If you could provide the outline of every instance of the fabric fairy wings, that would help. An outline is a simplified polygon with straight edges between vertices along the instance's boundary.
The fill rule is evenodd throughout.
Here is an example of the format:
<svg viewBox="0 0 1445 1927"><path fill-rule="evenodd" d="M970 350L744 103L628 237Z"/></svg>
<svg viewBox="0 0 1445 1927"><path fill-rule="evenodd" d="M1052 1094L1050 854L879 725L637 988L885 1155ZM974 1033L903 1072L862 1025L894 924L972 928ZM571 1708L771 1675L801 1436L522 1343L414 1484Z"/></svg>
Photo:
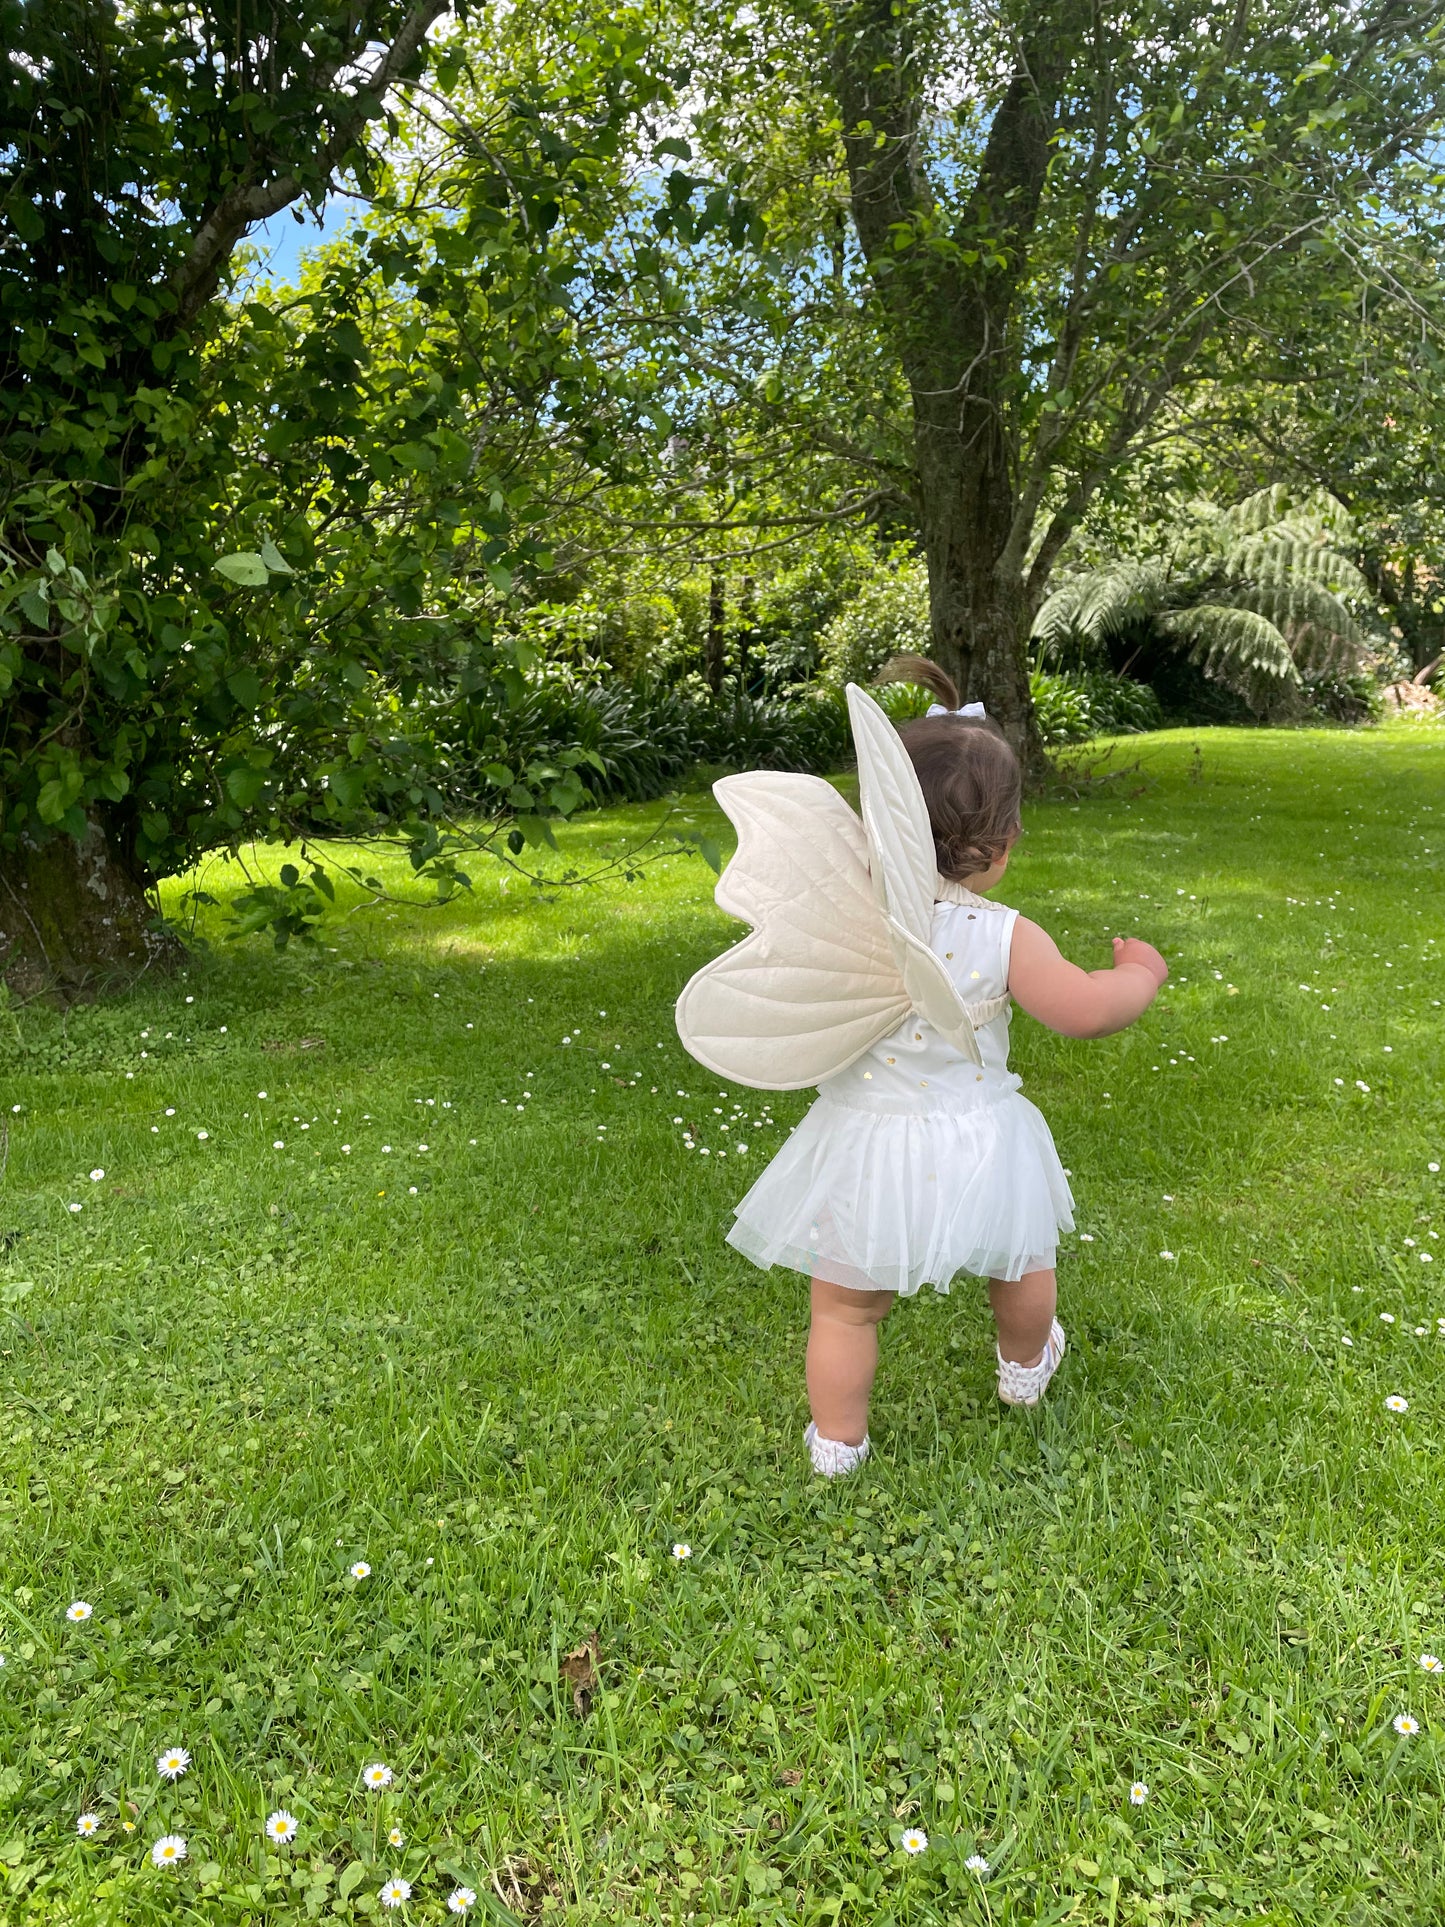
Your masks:
<svg viewBox="0 0 1445 1927"><path fill-rule="evenodd" d="M812 1086L846 1068L915 1011L973 1062L981 1062L974 1028L1004 1009L1005 999L968 1007L928 942L937 887L934 845L924 800L911 762L886 714L863 690L849 684L847 697L857 757L862 821L828 782L806 775L761 771L722 778L713 791L738 832L738 846L714 893L720 909L753 925L752 933L693 976L677 1001L676 1022L683 1045L700 1064L735 1082L772 1091Z"/></svg>

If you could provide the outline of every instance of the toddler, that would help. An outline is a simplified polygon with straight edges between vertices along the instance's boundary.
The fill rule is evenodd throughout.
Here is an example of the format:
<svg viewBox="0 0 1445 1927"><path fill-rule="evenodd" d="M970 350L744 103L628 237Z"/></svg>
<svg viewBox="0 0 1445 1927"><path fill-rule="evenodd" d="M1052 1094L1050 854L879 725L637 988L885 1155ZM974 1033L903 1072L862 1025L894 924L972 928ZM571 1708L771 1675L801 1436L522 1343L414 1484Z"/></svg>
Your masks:
<svg viewBox="0 0 1445 1927"><path fill-rule="evenodd" d="M930 661L900 657L884 676L921 683L938 697L929 714L898 731L926 805L937 869L929 944L967 1008L978 1050L972 1058L915 1012L820 1084L817 1101L740 1203L728 1240L762 1268L781 1263L811 1277L811 1323L805 1372L812 1421L805 1436L815 1471L826 1478L853 1471L868 1455L868 1406L878 1358L878 1329L899 1295L913 1296L925 1282L944 1292L959 1271L985 1277L997 1329L997 1395L1008 1405L1036 1406L1063 1358L1066 1340L1056 1312L1055 1258L1059 1232L1073 1229L1071 1194L1047 1125L1008 1067L1009 1002L1062 1035L1093 1038L1120 1030L1142 1015L1168 975L1163 956L1143 940L1115 938L1113 968L1088 973L1067 961L1041 927L988 898L1006 872L1020 830L1021 769L1012 748L976 704L961 712L952 682Z"/></svg>

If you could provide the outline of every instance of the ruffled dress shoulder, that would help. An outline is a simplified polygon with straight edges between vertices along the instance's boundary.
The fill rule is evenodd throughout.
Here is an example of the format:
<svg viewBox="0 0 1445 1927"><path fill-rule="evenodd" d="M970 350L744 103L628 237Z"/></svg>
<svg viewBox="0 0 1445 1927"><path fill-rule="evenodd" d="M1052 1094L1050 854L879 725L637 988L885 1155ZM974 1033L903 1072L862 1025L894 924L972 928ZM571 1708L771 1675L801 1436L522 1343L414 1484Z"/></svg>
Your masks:
<svg viewBox="0 0 1445 1927"><path fill-rule="evenodd" d="M1054 1265L1059 1234L1073 1228L1072 1197L1047 1124L1009 1068L1009 951L1018 914L940 878L929 940L973 1014L982 1064L973 1063L916 1015L819 1088L819 1097L738 1206L728 1241L763 1269L780 1264L846 1287L914 1294L926 1283L943 1292L959 1272L1009 1280Z"/></svg>

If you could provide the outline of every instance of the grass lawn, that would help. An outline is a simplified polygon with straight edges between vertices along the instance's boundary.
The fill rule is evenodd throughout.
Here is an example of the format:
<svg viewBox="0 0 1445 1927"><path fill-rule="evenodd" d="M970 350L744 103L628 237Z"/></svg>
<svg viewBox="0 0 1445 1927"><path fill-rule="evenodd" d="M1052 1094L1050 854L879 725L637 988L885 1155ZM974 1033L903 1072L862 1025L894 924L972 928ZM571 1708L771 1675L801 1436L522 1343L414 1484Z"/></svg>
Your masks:
<svg viewBox="0 0 1445 1927"><path fill-rule="evenodd" d="M91 1010L0 1014L7 1162L0 1202L5 1430L0 1456L0 1920L11 1922L283 1921L377 1915L389 1876L411 1883L401 1920L441 1921L459 1885L485 1920L916 1923L1426 1922L1445 1910L1445 1682L1420 1664L1445 1646L1439 1451L1445 1432L1444 732L1396 727L1361 733L1170 732L1138 743L1148 790L1035 804L1004 893L1093 968L1119 929L1160 943L1175 977L1136 1029L1100 1043L1064 1042L1017 1015L1013 1054L1072 1171L1081 1229L1059 1261L1069 1359L1037 1414L999 1408L981 1288L904 1303L886 1329L869 1466L835 1488L811 1480L802 1446L805 1283L755 1272L722 1243L732 1204L808 1101L722 1088L683 1055L670 1022L676 990L730 935L696 857L669 859L636 882L541 900L491 872L455 907L344 916L317 957L213 939L184 976ZM566 833L574 853L658 819L659 809L611 812ZM589 1700L566 1661L595 1632L600 1680ZM269 1847L262 1824L278 1808L299 1820L294 1845ZM178 1870L150 1863L162 1835L187 1841ZM168 1746L192 1756L174 1784L155 1770Z"/></svg>

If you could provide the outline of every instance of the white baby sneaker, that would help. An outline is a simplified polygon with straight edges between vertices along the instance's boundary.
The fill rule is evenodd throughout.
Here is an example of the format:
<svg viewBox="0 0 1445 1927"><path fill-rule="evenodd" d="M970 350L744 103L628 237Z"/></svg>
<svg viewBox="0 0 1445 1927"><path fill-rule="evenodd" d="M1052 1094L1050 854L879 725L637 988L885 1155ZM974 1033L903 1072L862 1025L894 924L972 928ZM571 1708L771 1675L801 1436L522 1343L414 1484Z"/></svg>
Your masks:
<svg viewBox="0 0 1445 1927"><path fill-rule="evenodd" d="M998 1367L998 1398L1007 1405L1031 1407L1039 1403L1062 1359L1066 1348L1065 1335L1061 1325L1056 1318L1052 1323L1042 1357L1036 1365L1028 1366L1005 1360L996 1348Z"/></svg>
<svg viewBox="0 0 1445 1927"><path fill-rule="evenodd" d="M814 1472L821 1477L832 1479L855 1471L869 1455L870 1445L867 1435L859 1445L854 1446L820 1436L815 1423L809 1423L804 1436L809 1451Z"/></svg>

